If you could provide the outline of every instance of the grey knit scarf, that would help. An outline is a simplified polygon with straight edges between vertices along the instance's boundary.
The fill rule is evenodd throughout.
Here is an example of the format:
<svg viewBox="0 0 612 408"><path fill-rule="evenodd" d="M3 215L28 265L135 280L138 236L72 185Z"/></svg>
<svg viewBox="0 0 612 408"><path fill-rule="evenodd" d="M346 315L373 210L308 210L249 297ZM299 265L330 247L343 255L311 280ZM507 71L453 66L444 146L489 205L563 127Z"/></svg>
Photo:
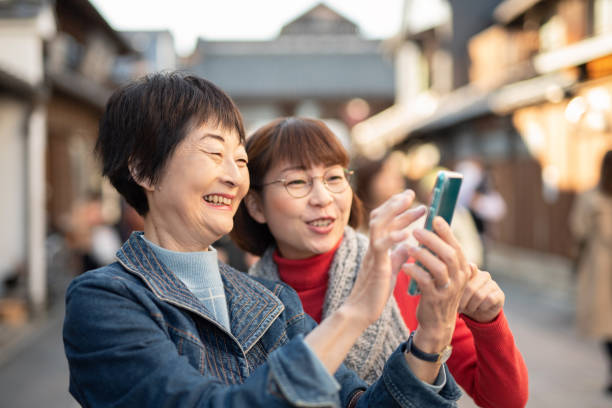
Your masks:
<svg viewBox="0 0 612 408"><path fill-rule="evenodd" d="M402 341L408 340L409 331L404 322L394 297L391 296L380 318L366 330L353 346L344 362L348 367L356 372L363 379L370 384L377 380L382 372L386 360ZM329 272L329 282L323 306L323 319L341 306L349 294L353 286L368 245L368 238L347 226L344 232L344 237L334 256ZM278 268L273 259L274 247L269 247L259 261L251 267L248 273L253 276L275 280L279 280Z"/></svg>

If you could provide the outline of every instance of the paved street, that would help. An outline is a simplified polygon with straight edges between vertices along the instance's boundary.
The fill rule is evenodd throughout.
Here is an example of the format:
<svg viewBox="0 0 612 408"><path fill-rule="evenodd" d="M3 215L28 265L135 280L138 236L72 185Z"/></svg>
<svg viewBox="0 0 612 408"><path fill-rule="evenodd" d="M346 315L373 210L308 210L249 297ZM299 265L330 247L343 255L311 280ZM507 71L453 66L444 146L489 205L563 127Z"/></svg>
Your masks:
<svg viewBox="0 0 612 408"><path fill-rule="evenodd" d="M530 398L527 406L531 408L565 407L570 408L612 408L612 399L604 397L602 392L605 370L603 355L598 344L580 337L575 332L573 326L573 306L567 294L557 290L528 289L523 283L498 277L500 284L507 294L506 312L518 344L527 362L530 380ZM61 310L58 310L51 318L39 324L21 340L9 357L0 349L0 393L2 401L0 407L27 408L42 406L49 408L71 408L77 406L67 393L67 368L61 342ZM469 399L463 397L460 406L466 408L474 406Z"/></svg>
<svg viewBox="0 0 612 408"><path fill-rule="evenodd" d="M36 407L59 408L71 408L80 406L72 398L67 391L68 377L68 366L64 355L61 337L62 310L53 311L48 320L36 323L19 341L18 345L12 345L10 356L6 350L0 354L0 391L1 399L0 406L8 408L29 408Z"/></svg>
<svg viewBox="0 0 612 408"><path fill-rule="evenodd" d="M603 352L598 343L579 336L574 329L572 303L566 294L553 291L545 291L527 288L521 283L498 279L507 296L505 310L516 340L528 367L529 375L529 399L527 407L532 408L608 408L612 407L612 398L606 398L602 391L606 371ZM464 397L461 401L460 408L476 407L471 401Z"/></svg>

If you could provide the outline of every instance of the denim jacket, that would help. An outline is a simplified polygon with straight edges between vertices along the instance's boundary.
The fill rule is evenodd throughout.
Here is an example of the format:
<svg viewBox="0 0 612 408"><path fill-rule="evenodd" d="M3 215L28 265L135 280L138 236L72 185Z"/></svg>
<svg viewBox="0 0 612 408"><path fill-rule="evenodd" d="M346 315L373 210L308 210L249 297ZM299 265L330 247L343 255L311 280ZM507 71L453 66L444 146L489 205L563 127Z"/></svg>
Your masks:
<svg viewBox="0 0 612 408"><path fill-rule="evenodd" d="M173 273L156 258L139 233L134 233L117 253L118 262L83 274L72 282L66 294L66 311L63 333L65 350L70 370L70 392L83 407L338 407L345 407L366 385L351 371L342 365L332 377L302 338L317 324L303 312L298 295L284 283L253 279L220 263L232 331L227 331ZM404 358L402 343L389 359L381 378L363 393L356 407L453 407L461 393L446 367L447 383L440 393L436 394L411 373Z"/></svg>

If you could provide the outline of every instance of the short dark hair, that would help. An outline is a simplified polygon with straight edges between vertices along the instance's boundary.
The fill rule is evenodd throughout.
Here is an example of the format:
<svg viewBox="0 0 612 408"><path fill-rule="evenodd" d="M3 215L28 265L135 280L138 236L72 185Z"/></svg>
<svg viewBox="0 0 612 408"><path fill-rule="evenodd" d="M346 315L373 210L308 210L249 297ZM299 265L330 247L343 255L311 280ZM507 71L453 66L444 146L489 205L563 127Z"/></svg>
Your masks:
<svg viewBox="0 0 612 408"><path fill-rule="evenodd" d="M252 190L259 190L267 173L272 167L281 162L288 162L306 168L319 164L329 166L339 164L346 168L349 164L349 154L334 134L322 121L313 119L292 117L277 119L265 125L257 130L248 138L245 146L249 160L248 166ZM271 245L276 242L267 225L259 223L249 215L243 199L234 218L234 227L230 234L231 238L243 249L257 255L261 255ZM354 191L349 221L351 227L358 228L362 220L362 204Z"/></svg>
<svg viewBox="0 0 612 408"><path fill-rule="evenodd" d="M151 74L123 86L116 90L109 99L99 125L99 133L95 149L102 162L102 172L125 199L140 215L145 215L149 209L145 193L132 177L130 167L141 180L145 180L154 185L160 180L165 164L177 146L191 130L205 123L231 130L236 130L242 144L245 140L245 133L242 118L235 104L228 95L212 83L202 78L178 72L164 72Z"/></svg>

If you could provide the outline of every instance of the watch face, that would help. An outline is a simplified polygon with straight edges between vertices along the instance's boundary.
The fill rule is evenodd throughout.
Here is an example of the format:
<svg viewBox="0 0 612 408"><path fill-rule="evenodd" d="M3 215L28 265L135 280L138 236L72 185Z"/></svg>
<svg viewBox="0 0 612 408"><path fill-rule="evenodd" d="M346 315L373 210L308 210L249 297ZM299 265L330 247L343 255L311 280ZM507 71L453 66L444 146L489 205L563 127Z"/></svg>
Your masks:
<svg viewBox="0 0 612 408"><path fill-rule="evenodd" d="M452 346L448 345L439 355L439 359L437 360L441 363L445 363L450 357L452 353Z"/></svg>

